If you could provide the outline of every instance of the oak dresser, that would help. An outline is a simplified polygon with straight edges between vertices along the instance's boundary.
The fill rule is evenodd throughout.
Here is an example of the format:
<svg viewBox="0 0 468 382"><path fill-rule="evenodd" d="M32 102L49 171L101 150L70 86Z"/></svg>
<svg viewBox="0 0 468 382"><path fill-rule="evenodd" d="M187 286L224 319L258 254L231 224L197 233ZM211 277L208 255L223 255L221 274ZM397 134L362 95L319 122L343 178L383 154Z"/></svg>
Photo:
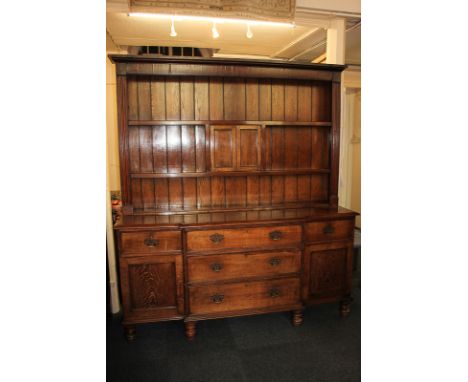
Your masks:
<svg viewBox="0 0 468 382"><path fill-rule="evenodd" d="M110 55L117 69L118 115L123 216L115 227L119 253L120 287L124 313L123 323L128 340L135 339L135 324L171 320L184 320L187 339L194 339L197 321L202 320L291 310L293 325L301 325L304 306L334 301L339 302L341 316L350 313L353 240L355 213L338 206L340 79L344 66L306 64L265 61Z"/></svg>

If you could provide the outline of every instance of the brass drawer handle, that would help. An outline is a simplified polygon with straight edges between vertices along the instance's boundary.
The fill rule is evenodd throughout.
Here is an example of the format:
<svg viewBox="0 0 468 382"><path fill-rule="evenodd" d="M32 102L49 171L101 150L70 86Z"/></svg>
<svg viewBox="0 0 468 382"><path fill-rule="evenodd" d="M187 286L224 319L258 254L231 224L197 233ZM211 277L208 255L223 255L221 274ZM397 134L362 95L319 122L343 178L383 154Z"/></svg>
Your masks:
<svg viewBox="0 0 468 382"><path fill-rule="evenodd" d="M328 224L324 227L323 232L325 234L331 234L335 232L335 228L330 224Z"/></svg>
<svg viewBox="0 0 468 382"><path fill-rule="evenodd" d="M150 237L144 240L144 244L149 247L154 247L158 245L159 245L159 240L155 239L151 236Z"/></svg>
<svg viewBox="0 0 468 382"><path fill-rule="evenodd" d="M216 294L216 295L211 296L211 299L213 303L219 304L223 302L224 300L224 295L220 294Z"/></svg>
<svg viewBox="0 0 468 382"><path fill-rule="evenodd" d="M272 266L277 266L281 263L281 259L277 257L274 257L269 259L269 264Z"/></svg>
<svg viewBox="0 0 468 382"><path fill-rule="evenodd" d="M280 296L280 290L277 288L273 288L269 290L269 294L271 298L276 298Z"/></svg>
<svg viewBox="0 0 468 382"><path fill-rule="evenodd" d="M219 263L214 263L210 265L211 269L215 272L220 272L223 267L223 265Z"/></svg>
<svg viewBox="0 0 468 382"><path fill-rule="evenodd" d="M217 244L223 241L224 239L224 235L217 233L214 234L209 237L212 242Z"/></svg>
<svg viewBox="0 0 468 382"><path fill-rule="evenodd" d="M283 232L279 231L273 231L269 233L269 236L271 240L279 240L283 238Z"/></svg>

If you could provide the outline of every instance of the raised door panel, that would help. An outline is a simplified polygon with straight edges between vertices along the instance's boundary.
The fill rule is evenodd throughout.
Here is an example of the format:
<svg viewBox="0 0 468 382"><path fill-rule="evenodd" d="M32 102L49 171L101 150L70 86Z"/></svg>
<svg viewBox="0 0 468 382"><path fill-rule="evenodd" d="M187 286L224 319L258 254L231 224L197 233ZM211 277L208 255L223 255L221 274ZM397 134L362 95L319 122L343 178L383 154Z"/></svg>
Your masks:
<svg viewBox="0 0 468 382"><path fill-rule="evenodd" d="M260 168L261 159L260 150L260 134L261 130L259 126L237 126L237 145L236 149L237 155L237 169L242 171L255 170Z"/></svg>
<svg viewBox="0 0 468 382"><path fill-rule="evenodd" d="M235 152L236 138L235 140L236 130L234 126L211 126L211 163L213 171L231 171L235 169Z"/></svg>
<svg viewBox="0 0 468 382"><path fill-rule="evenodd" d="M181 318L184 312L182 259L181 255L163 256L158 256L131 258L120 258L121 285L122 297L124 309L124 320L127 322L144 322L158 320L176 319Z"/></svg>
<svg viewBox="0 0 468 382"><path fill-rule="evenodd" d="M337 299L351 292L352 262L352 243L333 243L306 247L305 260L305 278L303 286L303 296L306 301L310 303L319 302L323 300Z"/></svg>

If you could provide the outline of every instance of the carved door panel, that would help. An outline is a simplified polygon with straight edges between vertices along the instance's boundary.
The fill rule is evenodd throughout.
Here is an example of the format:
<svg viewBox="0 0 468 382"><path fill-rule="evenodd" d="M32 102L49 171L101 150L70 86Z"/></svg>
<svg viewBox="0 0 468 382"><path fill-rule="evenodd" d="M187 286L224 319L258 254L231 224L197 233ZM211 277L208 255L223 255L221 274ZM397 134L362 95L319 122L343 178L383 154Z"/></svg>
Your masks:
<svg viewBox="0 0 468 382"><path fill-rule="evenodd" d="M352 264L352 243L330 243L332 244L313 245L306 247L305 254L305 271L303 287L303 296L306 301L313 302L319 300L324 300L338 298L345 295L351 291Z"/></svg>
<svg viewBox="0 0 468 382"><path fill-rule="evenodd" d="M152 320L174 318L178 318L182 316L184 312L182 260L181 255L158 255L151 256L128 258L120 258L121 286L123 304L125 317L125 321L143 322Z"/></svg>
<svg viewBox="0 0 468 382"><path fill-rule="evenodd" d="M260 152L261 154L260 145L260 126L237 126L237 145L236 149L237 155L237 169L243 171L256 170L260 168Z"/></svg>
<svg viewBox="0 0 468 382"><path fill-rule="evenodd" d="M211 162L213 171L233 171L236 166L236 154L235 150L236 144L236 126L211 126Z"/></svg>

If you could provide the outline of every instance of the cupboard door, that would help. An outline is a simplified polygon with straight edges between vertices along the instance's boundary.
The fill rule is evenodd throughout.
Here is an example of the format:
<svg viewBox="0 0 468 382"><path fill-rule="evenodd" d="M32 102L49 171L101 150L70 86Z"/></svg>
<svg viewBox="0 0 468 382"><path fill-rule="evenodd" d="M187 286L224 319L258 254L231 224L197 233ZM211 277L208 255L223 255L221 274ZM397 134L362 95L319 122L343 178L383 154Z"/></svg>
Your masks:
<svg viewBox="0 0 468 382"><path fill-rule="evenodd" d="M259 126L237 126L237 145L236 149L237 155L237 169L243 171L256 170L260 168L261 157L260 154L260 133L261 131Z"/></svg>
<svg viewBox="0 0 468 382"><path fill-rule="evenodd" d="M236 166L236 157L235 153L236 139L236 126L211 126L211 162L213 171L233 171Z"/></svg>
<svg viewBox="0 0 468 382"><path fill-rule="evenodd" d="M305 277L303 287L303 297L308 302L317 302L321 300L331 300L339 298L351 292L352 264L352 242L350 243L336 243L310 246L306 247L305 254Z"/></svg>
<svg viewBox="0 0 468 382"><path fill-rule="evenodd" d="M120 258L120 265L121 287L125 321L140 322L182 318L184 311L182 258L181 255L164 255L150 256L148 255L144 257L126 258Z"/></svg>

